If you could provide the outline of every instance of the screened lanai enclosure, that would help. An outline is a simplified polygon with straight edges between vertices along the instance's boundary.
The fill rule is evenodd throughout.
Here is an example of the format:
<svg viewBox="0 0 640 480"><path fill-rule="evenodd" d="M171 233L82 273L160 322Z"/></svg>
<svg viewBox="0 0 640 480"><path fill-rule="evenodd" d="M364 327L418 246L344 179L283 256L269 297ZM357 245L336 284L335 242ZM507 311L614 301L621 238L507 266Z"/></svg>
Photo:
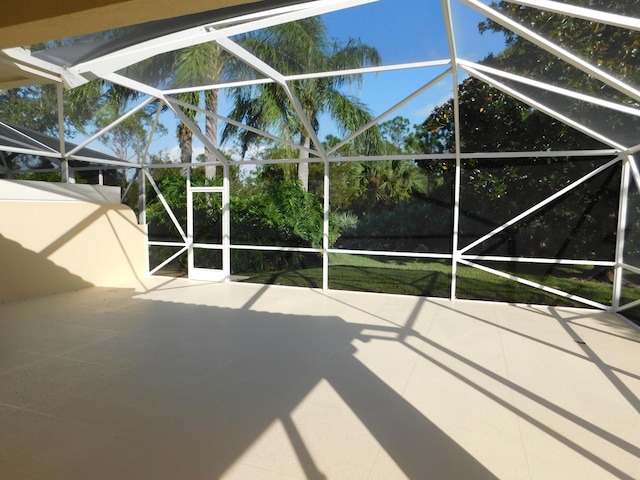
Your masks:
<svg viewBox="0 0 640 480"><path fill-rule="evenodd" d="M640 0L532 0L491 2L482 0L324 0L308 2L282 1L251 3L178 18L0 51L0 177L122 186L122 198L148 227L149 272L192 278L509 302L590 307L617 312L640 321L640 34Z"/></svg>

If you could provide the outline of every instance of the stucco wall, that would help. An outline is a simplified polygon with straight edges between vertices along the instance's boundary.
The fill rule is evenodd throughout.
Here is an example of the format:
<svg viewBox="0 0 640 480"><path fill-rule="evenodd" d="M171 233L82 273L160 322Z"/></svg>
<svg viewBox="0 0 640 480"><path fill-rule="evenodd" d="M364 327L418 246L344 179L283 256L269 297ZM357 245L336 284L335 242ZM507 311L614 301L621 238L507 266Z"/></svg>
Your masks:
<svg viewBox="0 0 640 480"><path fill-rule="evenodd" d="M138 225L133 210L113 201L119 197L119 188L78 185L48 184L37 182L0 180L0 301L9 301L93 286L110 286L142 281L146 275L147 265L144 228Z"/></svg>

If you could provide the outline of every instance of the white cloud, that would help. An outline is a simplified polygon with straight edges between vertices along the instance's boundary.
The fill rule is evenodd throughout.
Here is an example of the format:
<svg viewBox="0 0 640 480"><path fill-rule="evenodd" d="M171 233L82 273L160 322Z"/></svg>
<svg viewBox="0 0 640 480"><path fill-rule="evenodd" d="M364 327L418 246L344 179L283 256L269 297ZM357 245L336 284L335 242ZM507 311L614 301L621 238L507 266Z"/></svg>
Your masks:
<svg viewBox="0 0 640 480"><path fill-rule="evenodd" d="M167 156L172 162L179 163L181 160L181 151L179 146L174 146L166 152ZM204 153L204 147L194 147L192 153L192 161L195 162L199 155Z"/></svg>
<svg viewBox="0 0 640 480"><path fill-rule="evenodd" d="M415 111L415 115L425 119L438 107L442 105L451 99L453 95L449 94L443 96L438 100L434 103L430 103L419 109Z"/></svg>
<svg viewBox="0 0 640 480"><path fill-rule="evenodd" d="M180 147L176 146L167 151L167 156L171 161L176 162L176 163L180 161Z"/></svg>

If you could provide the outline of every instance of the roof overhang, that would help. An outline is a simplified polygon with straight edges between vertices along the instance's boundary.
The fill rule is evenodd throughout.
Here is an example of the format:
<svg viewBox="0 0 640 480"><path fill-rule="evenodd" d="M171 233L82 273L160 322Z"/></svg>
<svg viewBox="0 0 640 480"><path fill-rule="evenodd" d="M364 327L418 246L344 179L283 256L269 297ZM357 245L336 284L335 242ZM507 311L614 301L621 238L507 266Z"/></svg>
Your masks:
<svg viewBox="0 0 640 480"><path fill-rule="evenodd" d="M29 8L0 4L0 90L50 83L60 83L69 88L83 84L96 75L84 78L77 72L67 69L79 59L56 58L57 54L69 47L61 46L33 55L27 47L43 42L73 37L121 28L135 26L136 35L127 37L130 42L138 43L208 22L241 17L301 3L301 0L186 0L182 2L167 0L96 0L90 8L84 5L85 0L70 0L66 2L45 2L38 0L28 3ZM125 41L113 41L95 49L88 48L89 59L109 53L110 49L122 49L128 46Z"/></svg>
<svg viewBox="0 0 640 480"><path fill-rule="evenodd" d="M43 62L34 62L30 58L30 62L23 62L4 51L0 51L0 91L9 89L49 83L56 83L62 81L62 70L53 65L48 65ZM19 53L23 49L15 49Z"/></svg>
<svg viewBox="0 0 640 480"><path fill-rule="evenodd" d="M85 0L69 0L53 2L49 0L33 0L24 2L0 2L0 49L29 45L36 43L64 38L163 19L256 2L268 4L267 0L183 0L179 2L172 0L93 0L89 3Z"/></svg>

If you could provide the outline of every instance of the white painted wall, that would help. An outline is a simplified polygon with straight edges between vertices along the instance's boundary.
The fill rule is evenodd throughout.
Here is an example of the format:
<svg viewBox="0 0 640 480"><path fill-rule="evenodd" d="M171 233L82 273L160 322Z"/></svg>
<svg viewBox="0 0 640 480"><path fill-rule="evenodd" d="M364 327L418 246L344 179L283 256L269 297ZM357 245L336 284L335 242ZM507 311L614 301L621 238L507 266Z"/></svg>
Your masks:
<svg viewBox="0 0 640 480"><path fill-rule="evenodd" d="M147 276L146 237L145 227L137 225L134 212L128 207L119 203L120 188L112 187L4 180L0 180L0 301L10 301L94 286L110 286L140 282Z"/></svg>

